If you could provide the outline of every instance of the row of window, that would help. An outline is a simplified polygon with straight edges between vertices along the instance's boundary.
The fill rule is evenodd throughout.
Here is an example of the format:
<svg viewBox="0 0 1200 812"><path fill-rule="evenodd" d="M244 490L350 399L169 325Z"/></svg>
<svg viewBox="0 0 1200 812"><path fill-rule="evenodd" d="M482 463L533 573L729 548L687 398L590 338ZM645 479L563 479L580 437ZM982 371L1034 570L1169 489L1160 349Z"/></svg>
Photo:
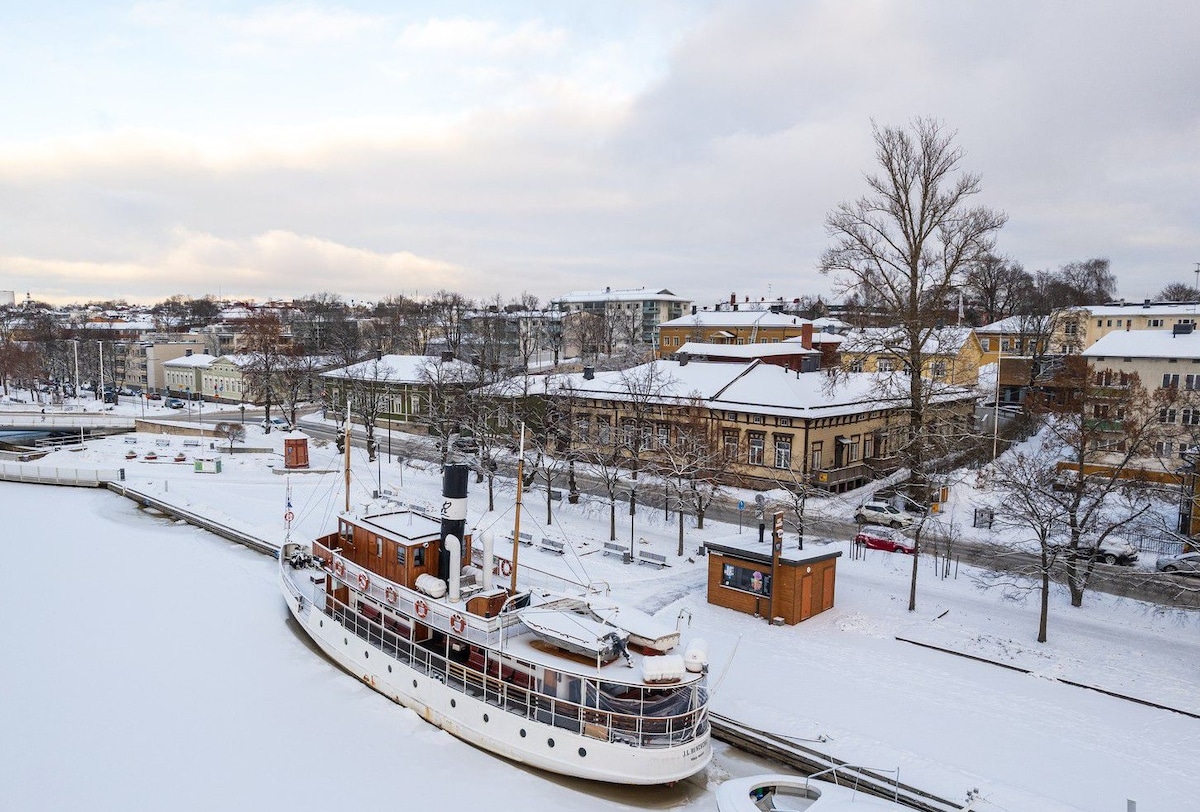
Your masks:
<svg viewBox="0 0 1200 812"><path fill-rule="evenodd" d="M1195 426L1200 425L1200 408L1185 408L1178 412L1179 423L1183 425ZM1165 424L1176 424L1177 413L1176 409L1170 408L1164 408L1159 410L1159 422Z"/></svg>

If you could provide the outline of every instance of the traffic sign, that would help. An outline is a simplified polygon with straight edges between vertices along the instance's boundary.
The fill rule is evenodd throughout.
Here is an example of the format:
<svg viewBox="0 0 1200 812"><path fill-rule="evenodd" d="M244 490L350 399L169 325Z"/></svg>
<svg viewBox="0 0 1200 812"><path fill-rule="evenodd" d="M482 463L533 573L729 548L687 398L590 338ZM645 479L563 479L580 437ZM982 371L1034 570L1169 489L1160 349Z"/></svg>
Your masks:
<svg viewBox="0 0 1200 812"><path fill-rule="evenodd" d="M745 501L743 500L739 500L737 506L737 507L739 511L743 511L745 509L746 505Z"/></svg>

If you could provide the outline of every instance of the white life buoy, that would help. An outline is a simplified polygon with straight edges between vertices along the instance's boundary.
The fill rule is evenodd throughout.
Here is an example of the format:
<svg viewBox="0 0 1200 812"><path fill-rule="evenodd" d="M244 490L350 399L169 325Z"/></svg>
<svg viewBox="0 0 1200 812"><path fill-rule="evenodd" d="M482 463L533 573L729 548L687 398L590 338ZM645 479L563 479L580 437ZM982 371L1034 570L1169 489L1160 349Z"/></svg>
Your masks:
<svg viewBox="0 0 1200 812"><path fill-rule="evenodd" d="M428 606L425 601L418 599L415 604L415 611L418 617L423 619L428 615Z"/></svg>
<svg viewBox="0 0 1200 812"><path fill-rule="evenodd" d="M390 603L394 605L397 601L397 593L395 589L389 586L386 590L385 594L386 600Z"/></svg>
<svg viewBox="0 0 1200 812"><path fill-rule="evenodd" d="M451 619L450 622L451 629L457 634L461 634L466 628L466 619L460 614L454 614Z"/></svg>
<svg viewBox="0 0 1200 812"><path fill-rule="evenodd" d="M512 565L510 561L506 559L500 559L500 571L502 575L507 576L511 575L512 569Z"/></svg>
<svg viewBox="0 0 1200 812"><path fill-rule="evenodd" d="M358 584L361 590L365 591L369 588L370 580L366 573L360 572L357 577Z"/></svg>
<svg viewBox="0 0 1200 812"><path fill-rule="evenodd" d="M336 559L333 563L333 571L336 576L341 577L344 575L345 570L344 563L340 559Z"/></svg>

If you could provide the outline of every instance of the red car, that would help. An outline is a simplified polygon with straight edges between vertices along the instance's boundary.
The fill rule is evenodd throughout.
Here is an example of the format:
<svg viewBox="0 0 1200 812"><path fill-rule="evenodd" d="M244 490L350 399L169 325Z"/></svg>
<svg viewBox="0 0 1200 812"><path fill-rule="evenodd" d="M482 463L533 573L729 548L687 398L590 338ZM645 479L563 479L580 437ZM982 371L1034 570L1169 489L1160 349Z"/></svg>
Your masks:
<svg viewBox="0 0 1200 812"><path fill-rule="evenodd" d="M909 554L915 553L915 541L895 530L880 526L868 525L863 527L855 537L855 543L870 549L876 549L891 552L899 552Z"/></svg>

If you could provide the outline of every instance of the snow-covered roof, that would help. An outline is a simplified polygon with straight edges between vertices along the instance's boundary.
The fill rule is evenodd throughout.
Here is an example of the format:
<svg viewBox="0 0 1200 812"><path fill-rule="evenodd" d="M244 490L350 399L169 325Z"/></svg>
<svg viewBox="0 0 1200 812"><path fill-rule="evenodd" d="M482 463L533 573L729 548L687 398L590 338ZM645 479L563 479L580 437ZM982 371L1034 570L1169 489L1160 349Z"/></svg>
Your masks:
<svg viewBox="0 0 1200 812"><path fill-rule="evenodd" d="M687 353L691 355L744 359L779 356L794 356L812 354L819 354L819 351L805 348L798 342L759 343L736 345L695 342L688 341L674 352L679 353Z"/></svg>
<svg viewBox="0 0 1200 812"><path fill-rule="evenodd" d="M812 336L811 341L813 345L824 344L839 345L844 342L845 336L840 334L828 332L814 332ZM782 343L799 343L803 341L803 336L796 336L784 339L783 338Z"/></svg>
<svg viewBox="0 0 1200 812"><path fill-rule="evenodd" d="M1175 335L1171 330L1122 330L1109 333L1101 338L1080 354L1087 358L1099 358L1116 357L1166 359L1200 359L1200 333L1194 332L1187 334Z"/></svg>
<svg viewBox="0 0 1200 812"><path fill-rule="evenodd" d="M637 289L607 289L595 291L574 291L559 297L556 301L567 302L604 301L643 301L647 300L685 302L690 300L677 296L667 289L635 288Z"/></svg>
<svg viewBox="0 0 1200 812"><path fill-rule="evenodd" d="M667 361L654 361L623 371L597 372L590 381L580 373L545 378L537 383L531 382L529 391L534 393L569 394L573 397L622 401L631 400L630 391L647 391L653 393L651 401L678 404L699 398L709 408L744 413L795 417L804 419L860 413L873 410L900 407L907 399L908 378L897 373L843 373L836 375L815 372L798 374L785 368L755 360L746 364L694 361L683 364ZM945 401L975 397L965 388L940 385L936 399Z"/></svg>
<svg viewBox="0 0 1200 812"><path fill-rule="evenodd" d="M473 365L459 360L441 361L438 357L417 355L394 355L388 354L377 360L373 358L345 367L321 373L321 377L335 379L351 379L392 383L422 383L430 381L431 375L446 374L465 380L473 379L477 370Z"/></svg>
<svg viewBox="0 0 1200 812"><path fill-rule="evenodd" d="M765 311L742 311L704 311L687 315L661 323L659 328L678 327L719 328L724 327L750 327L756 324L760 327L795 327L812 322L804 318Z"/></svg>
<svg viewBox="0 0 1200 812"><path fill-rule="evenodd" d="M907 335L901 330L894 328L864 328L847 333L841 348L843 353L876 353L886 349L904 350L907 346ZM957 355L970 338L972 332L972 328L955 326L928 330L923 346L923 352L928 355Z"/></svg>
<svg viewBox="0 0 1200 812"><path fill-rule="evenodd" d="M1200 311L1200 303L1192 302L1162 302L1136 303L1114 304L1070 307L1068 311L1088 313L1091 317L1142 316L1158 317L1163 316L1196 316Z"/></svg>
<svg viewBox="0 0 1200 812"><path fill-rule="evenodd" d="M217 360L217 356L201 353L194 353L163 362L163 367L175 367L186 368L207 367Z"/></svg>
<svg viewBox="0 0 1200 812"><path fill-rule="evenodd" d="M1009 335L1023 333L1044 333L1050 328L1051 316L1028 316L1014 315L974 329L977 334L1000 335Z"/></svg>

